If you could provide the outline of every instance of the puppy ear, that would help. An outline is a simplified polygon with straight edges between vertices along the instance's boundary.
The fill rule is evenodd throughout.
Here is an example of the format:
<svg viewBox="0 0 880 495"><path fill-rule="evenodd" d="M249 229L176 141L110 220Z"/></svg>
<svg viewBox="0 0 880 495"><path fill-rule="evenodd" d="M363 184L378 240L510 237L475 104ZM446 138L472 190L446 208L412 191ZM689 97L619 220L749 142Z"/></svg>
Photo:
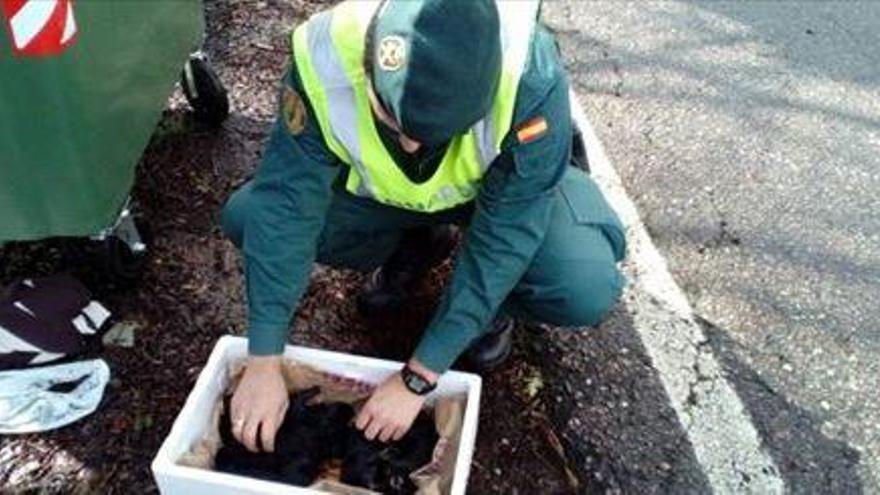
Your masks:
<svg viewBox="0 0 880 495"><path fill-rule="evenodd" d="M316 397L320 395L322 389L318 386L314 386L301 392L302 397L304 403L307 403Z"/></svg>
<svg viewBox="0 0 880 495"><path fill-rule="evenodd" d="M302 413L305 409L309 401L320 394L320 387L316 386L293 393L288 411L290 414L294 414Z"/></svg>

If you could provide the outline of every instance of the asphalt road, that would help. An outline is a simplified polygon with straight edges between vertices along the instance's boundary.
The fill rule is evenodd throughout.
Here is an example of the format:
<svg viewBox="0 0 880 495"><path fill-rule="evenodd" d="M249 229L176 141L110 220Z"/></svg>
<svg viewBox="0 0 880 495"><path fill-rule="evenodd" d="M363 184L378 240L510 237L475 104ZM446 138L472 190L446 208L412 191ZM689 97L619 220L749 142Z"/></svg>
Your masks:
<svg viewBox="0 0 880 495"><path fill-rule="evenodd" d="M880 403L877 399L880 304L880 94L880 2L687 2L558 1L545 3L544 19L558 31L574 88L654 240L699 317L713 353L725 369L788 487L794 492L880 492Z"/></svg>

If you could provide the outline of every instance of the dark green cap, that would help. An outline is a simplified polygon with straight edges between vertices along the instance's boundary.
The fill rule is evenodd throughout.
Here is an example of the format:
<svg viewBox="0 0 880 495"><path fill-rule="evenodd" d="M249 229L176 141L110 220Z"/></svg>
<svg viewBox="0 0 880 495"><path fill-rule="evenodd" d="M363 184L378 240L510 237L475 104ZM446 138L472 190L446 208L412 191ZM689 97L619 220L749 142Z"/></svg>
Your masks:
<svg viewBox="0 0 880 495"><path fill-rule="evenodd" d="M386 0L379 9L371 25L367 47L366 63L373 86L384 108L391 113L407 136L429 145L441 144L457 134L464 132L488 113L492 105L500 76L502 60L498 12L494 0Z"/></svg>

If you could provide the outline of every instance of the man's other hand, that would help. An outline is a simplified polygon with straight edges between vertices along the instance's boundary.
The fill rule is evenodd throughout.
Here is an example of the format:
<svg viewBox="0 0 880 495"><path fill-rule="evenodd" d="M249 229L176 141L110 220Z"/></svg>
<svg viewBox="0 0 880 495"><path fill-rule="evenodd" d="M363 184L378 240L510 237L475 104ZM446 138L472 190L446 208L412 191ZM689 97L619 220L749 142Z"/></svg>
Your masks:
<svg viewBox="0 0 880 495"><path fill-rule="evenodd" d="M285 415L289 402L288 393L281 370L282 356L251 356L231 401L231 419L233 436L252 452L258 452L261 444L263 452L274 452L275 436Z"/></svg>
<svg viewBox="0 0 880 495"><path fill-rule="evenodd" d="M398 440L406 434L425 402L425 396L419 396L409 390L404 383L399 372L386 379L372 394L356 418L356 427L363 431L368 440L378 439L383 442L391 440ZM411 368L423 375L431 382L435 382L440 377L413 359L409 363Z"/></svg>

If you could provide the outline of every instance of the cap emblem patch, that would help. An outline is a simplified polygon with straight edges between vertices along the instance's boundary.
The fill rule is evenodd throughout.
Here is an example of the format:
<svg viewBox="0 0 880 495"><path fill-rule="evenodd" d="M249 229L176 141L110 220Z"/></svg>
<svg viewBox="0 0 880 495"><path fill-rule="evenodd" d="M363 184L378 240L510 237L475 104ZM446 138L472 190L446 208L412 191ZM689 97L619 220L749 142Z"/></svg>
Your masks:
<svg viewBox="0 0 880 495"><path fill-rule="evenodd" d="M386 71L397 71L406 63L406 47L404 39L399 36L386 36L380 41L377 54L378 64L380 68Z"/></svg>

